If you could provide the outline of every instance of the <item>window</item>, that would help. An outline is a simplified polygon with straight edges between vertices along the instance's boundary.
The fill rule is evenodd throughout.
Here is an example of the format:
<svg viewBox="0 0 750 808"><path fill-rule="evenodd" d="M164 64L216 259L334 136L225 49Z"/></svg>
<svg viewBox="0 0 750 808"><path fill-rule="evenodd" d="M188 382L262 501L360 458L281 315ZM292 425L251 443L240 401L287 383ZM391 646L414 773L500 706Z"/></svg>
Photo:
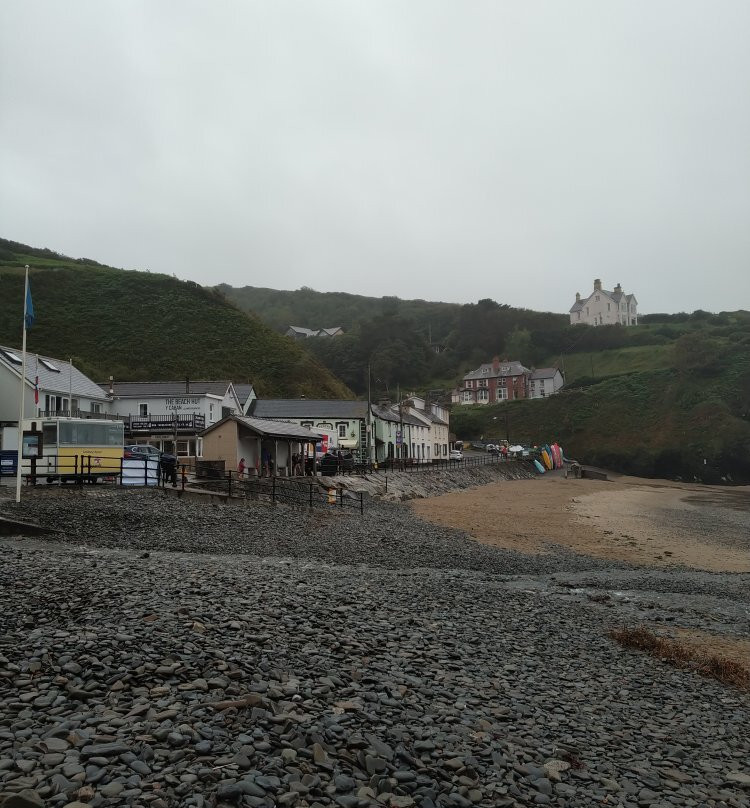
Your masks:
<svg viewBox="0 0 750 808"><path fill-rule="evenodd" d="M59 373L60 372L59 368L54 365L51 361L43 358L40 358L39 360L41 364L49 370L55 372Z"/></svg>
<svg viewBox="0 0 750 808"><path fill-rule="evenodd" d="M577 313L577 319L580 320L581 314L579 310Z"/></svg>
<svg viewBox="0 0 750 808"><path fill-rule="evenodd" d="M54 423L44 423L42 427L43 437L43 443L45 447L57 447L57 423L53 422Z"/></svg>
<svg viewBox="0 0 750 808"><path fill-rule="evenodd" d="M595 296L595 301L598 302L600 301L600 296L598 295Z"/></svg>
<svg viewBox="0 0 750 808"><path fill-rule="evenodd" d="M462 395L463 401L469 402L473 400L473 396L471 391L469 390L465 390Z"/></svg>
<svg viewBox="0 0 750 808"><path fill-rule="evenodd" d="M485 367L482 367L482 373L484 374L488 374L489 372L489 368Z"/></svg>
<svg viewBox="0 0 750 808"><path fill-rule="evenodd" d="M487 402L489 399L489 391L485 389L481 389L478 393L478 401L483 402Z"/></svg>
<svg viewBox="0 0 750 808"><path fill-rule="evenodd" d="M215 405L213 402L209 402L209 422L213 423L215 420Z"/></svg>
<svg viewBox="0 0 750 808"><path fill-rule="evenodd" d="M507 399L507 392L506 388L500 386L497 390L497 401L502 401Z"/></svg>
<svg viewBox="0 0 750 808"><path fill-rule="evenodd" d="M609 303L607 304L608 310L609 312L611 308L611 304Z"/></svg>
<svg viewBox="0 0 750 808"><path fill-rule="evenodd" d="M311 421L302 421L301 424L301 426L308 428L312 428L313 424L313 422Z"/></svg>
<svg viewBox="0 0 750 808"><path fill-rule="evenodd" d="M138 403L138 411L139 417L143 418L148 416L148 403Z"/></svg>
<svg viewBox="0 0 750 808"><path fill-rule="evenodd" d="M18 355L13 352L9 350L3 350L2 353L13 363L18 365L22 365L22 359Z"/></svg>
<svg viewBox="0 0 750 808"><path fill-rule="evenodd" d="M93 413L101 413L101 404L96 402L91 402L90 405L90 412Z"/></svg>
<svg viewBox="0 0 750 808"><path fill-rule="evenodd" d="M440 452L440 448L438 443L435 443L434 446L434 452L435 456L439 456Z"/></svg>
<svg viewBox="0 0 750 808"><path fill-rule="evenodd" d="M347 438L347 431L348 425L344 423L337 424L338 427L338 438Z"/></svg>

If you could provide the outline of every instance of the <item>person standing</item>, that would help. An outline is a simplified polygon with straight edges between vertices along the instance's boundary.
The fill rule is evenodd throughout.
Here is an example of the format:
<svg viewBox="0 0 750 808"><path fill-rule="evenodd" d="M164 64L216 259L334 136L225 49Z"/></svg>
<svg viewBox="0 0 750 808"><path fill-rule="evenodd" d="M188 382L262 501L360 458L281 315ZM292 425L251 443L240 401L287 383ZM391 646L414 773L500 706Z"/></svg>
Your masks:
<svg viewBox="0 0 750 808"><path fill-rule="evenodd" d="M244 457L240 459L237 470L238 472L238 476L241 480L243 478L246 470L245 458Z"/></svg>

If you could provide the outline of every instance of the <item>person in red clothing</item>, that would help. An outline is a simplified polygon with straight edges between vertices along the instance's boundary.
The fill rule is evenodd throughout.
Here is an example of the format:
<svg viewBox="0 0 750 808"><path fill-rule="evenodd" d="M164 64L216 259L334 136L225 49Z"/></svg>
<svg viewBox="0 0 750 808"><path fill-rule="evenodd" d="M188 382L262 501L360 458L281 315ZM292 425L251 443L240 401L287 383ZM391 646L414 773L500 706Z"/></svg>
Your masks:
<svg viewBox="0 0 750 808"><path fill-rule="evenodd" d="M241 479L244 475L246 467L245 460L244 458L245 457L241 458L237 468L238 474L238 475Z"/></svg>

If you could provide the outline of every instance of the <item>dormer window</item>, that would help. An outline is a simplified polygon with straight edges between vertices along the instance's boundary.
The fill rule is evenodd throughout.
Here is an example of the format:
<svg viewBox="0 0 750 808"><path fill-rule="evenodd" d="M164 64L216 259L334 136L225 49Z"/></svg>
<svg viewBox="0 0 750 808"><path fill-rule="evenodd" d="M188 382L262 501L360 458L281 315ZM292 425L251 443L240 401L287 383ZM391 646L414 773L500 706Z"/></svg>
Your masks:
<svg viewBox="0 0 750 808"><path fill-rule="evenodd" d="M59 373L60 369L56 366L49 360L42 358L38 359L42 365L50 371Z"/></svg>

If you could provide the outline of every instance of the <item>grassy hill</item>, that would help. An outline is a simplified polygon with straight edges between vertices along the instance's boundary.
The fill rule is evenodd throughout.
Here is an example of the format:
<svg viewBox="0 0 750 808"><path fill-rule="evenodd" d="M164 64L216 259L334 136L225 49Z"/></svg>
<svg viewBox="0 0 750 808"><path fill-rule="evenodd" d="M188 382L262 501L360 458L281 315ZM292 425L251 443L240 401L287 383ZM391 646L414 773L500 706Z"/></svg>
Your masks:
<svg viewBox="0 0 750 808"><path fill-rule="evenodd" d="M309 288L287 291L251 287L235 288L222 285L216 288L243 310L255 313L271 326L282 332L292 325L314 328L341 326L347 334L334 340L310 339L305 343L328 368L361 395L367 388L366 369L369 363L373 370L372 380L377 394L392 394L398 386L419 390L454 387L456 377L499 352L517 355L522 348L528 348L528 362L541 358L560 340L550 336L569 328L567 315L516 308L487 299L474 304L460 304L419 300L402 300L391 295L378 298L342 293L322 293Z"/></svg>
<svg viewBox="0 0 750 808"><path fill-rule="evenodd" d="M252 382L262 396L350 397L351 391L299 344L283 336L258 319L239 310L217 291L161 274L115 269L87 259L74 259L0 239L0 343L20 348L23 304L23 265L29 264L36 323L28 333L28 349L63 358L72 357L78 366L94 379L143 380L229 378L238 382Z"/></svg>
<svg viewBox="0 0 750 808"><path fill-rule="evenodd" d="M642 371L617 372L600 381L582 377L571 388L544 400L526 400L491 406L455 406L452 413L452 429L461 439L505 438L506 424L511 441L532 444L558 440L568 454L585 462L634 474L711 482L750 482L750 313L738 312L732 325L689 330L672 343L656 351L653 363L664 367ZM604 352L594 359L600 367L617 371L616 360L621 351ZM634 367L646 361L640 349L626 349L625 357ZM583 359L581 372L588 370Z"/></svg>

